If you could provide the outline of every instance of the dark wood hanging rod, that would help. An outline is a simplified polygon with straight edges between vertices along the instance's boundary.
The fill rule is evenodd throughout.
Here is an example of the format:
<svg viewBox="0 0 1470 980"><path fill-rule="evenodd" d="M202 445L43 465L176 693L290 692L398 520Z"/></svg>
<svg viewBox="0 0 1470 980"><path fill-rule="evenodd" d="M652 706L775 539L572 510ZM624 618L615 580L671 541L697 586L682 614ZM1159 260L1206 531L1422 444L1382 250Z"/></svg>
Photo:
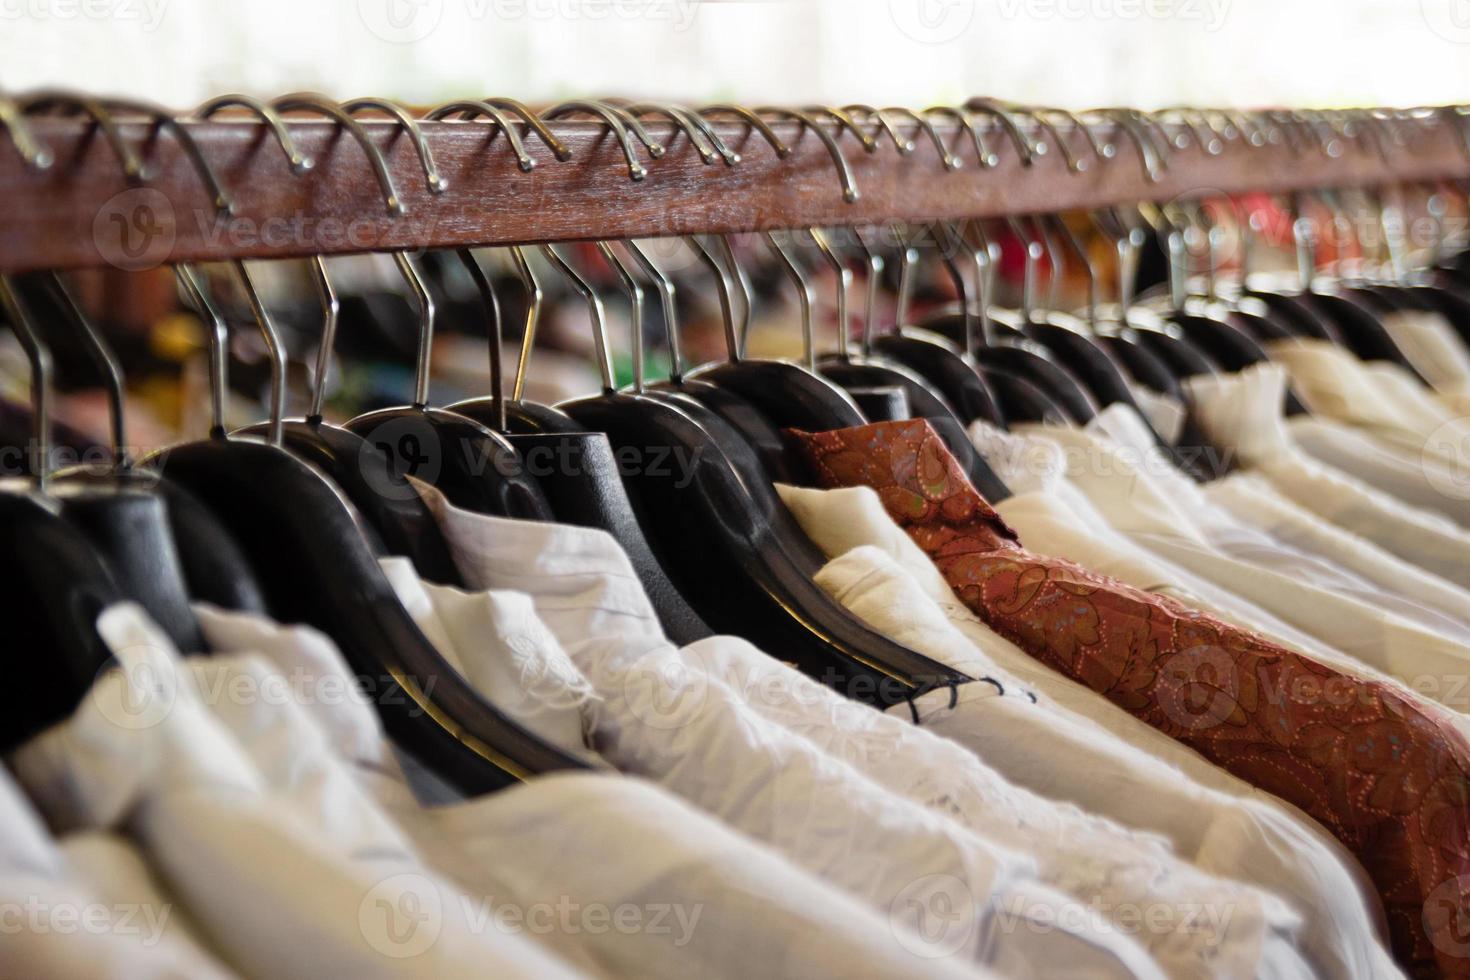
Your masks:
<svg viewBox="0 0 1470 980"><path fill-rule="evenodd" d="M631 147L647 176L634 181L624 148L607 124L584 115L545 123L571 154L560 161L534 133L524 134L525 151L537 164L526 172L497 125L486 118L418 121L444 189L432 191L411 132L388 116L360 116L362 131L380 151L403 213L392 215L367 152L337 121L286 114L283 124L311 169L294 169L270 125L254 116L220 115L180 122L231 205L225 214L175 131L121 111L115 136L135 153L145 172L130 181L114 145L92 118L76 115L27 117L34 143L53 158L44 169L34 168L0 130L0 271L112 265L135 270L171 262L683 234L1017 214L1226 194L1470 178L1466 115L1445 109L1401 114L1391 123L1333 127L1321 121L1254 129L1206 128L1182 118L1153 125L1152 135L1175 144L1148 175L1144 126L1105 119L1090 124L1099 143L1113 145L1112 157L1101 157L1071 122L1055 120L1048 131L1030 117L1018 117L1022 136L1046 148L1028 167L997 117L976 113L972 124L994 156L993 166L980 166L973 137L945 113L930 115L935 132L962 162L952 171L913 116L889 115L894 134L914 144L906 156L869 116L874 151L832 117L819 123L845 158L857 199L847 200L830 147L805 122L768 116L770 132L790 150L782 159L763 135L735 116L710 113L709 126L741 159L709 163L665 117L645 116L645 126L667 149L656 159L634 139ZM1074 173L1055 143L1059 136L1085 169Z"/></svg>

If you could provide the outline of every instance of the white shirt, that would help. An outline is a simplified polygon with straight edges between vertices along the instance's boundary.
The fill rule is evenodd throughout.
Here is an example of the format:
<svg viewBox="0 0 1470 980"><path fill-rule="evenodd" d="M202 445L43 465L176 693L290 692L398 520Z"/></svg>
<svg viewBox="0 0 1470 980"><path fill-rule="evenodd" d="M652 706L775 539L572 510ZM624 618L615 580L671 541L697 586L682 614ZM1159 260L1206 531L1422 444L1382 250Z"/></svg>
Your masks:
<svg viewBox="0 0 1470 980"><path fill-rule="evenodd" d="M1379 437L1369 430L1357 429L1334 420L1312 416L1299 416L1286 420L1286 429L1292 443L1319 461L1350 475L1409 504L1445 515L1463 526L1470 524L1470 482L1462 466L1453 466L1432 453L1412 452Z"/></svg>
<svg viewBox="0 0 1470 980"><path fill-rule="evenodd" d="M1065 558L1140 589L1172 598L1295 649L1339 657L1326 645L1245 598L1148 549L1113 528L1084 493L1067 478L1068 451L1053 440L1019 431L1005 432L978 420L969 428L972 441L1010 487L1023 490L995 505L996 511L1035 553ZM1105 454L1083 453L1083 465L1111 465Z"/></svg>
<svg viewBox="0 0 1470 980"><path fill-rule="evenodd" d="M184 911L160 888L133 849L115 834L81 831L54 842L16 784L0 768L0 959L7 976L75 980L227 980L235 975L201 948L190 932Z"/></svg>
<svg viewBox="0 0 1470 980"><path fill-rule="evenodd" d="M1214 481L1203 488L1205 496L1240 519L1269 532L1272 537L1290 546L1321 556L1383 588L1412 596L1416 602L1463 622L1470 613L1470 591L1416 566L1348 530L1331 523L1286 497L1259 473L1239 472Z"/></svg>
<svg viewBox="0 0 1470 980"><path fill-rule="evenodd" d="M1278 365L1261 363L1231 375L1197 376L1187 380L1200 423L1213 444L1233 451L1288 498L1333 523L1355 533L1406 560L1463 587L1470 588L1470 533L1445 517L1412 506L1305 455L1290 443L1282 419L1286 376Z"/></svg>
<svg viewBox="0 0 1470 980"><path fill-rule="evenodd" d="M610 536L599 530L488 517L452 508L440 495L423 491L447 535L462 576L475 588L520 588L532 597L538 613L598 692L594 747L620 769L653 779L877 908L887 910L920 935L935 934L924 909L904 898L916 881L955 883L963 895L968 926L961 935L942 929L937 933L954 955L982 964L1003 976L1103 976L1158 975L1159 969L1136 942L1078 902L1039 884L1035 858L988 840L943 813L891 792L872 776L767 716L765 700L789 706L790 696L747 698L740 678L722 676L733 641L724 638L679 650L666 641L629 562ZM1061 923L1062 929L1038 929L1042 917ZM1015 914L1032 923L1005 922Z"/></svg>
<svg viewBox="0 0 1470 980"><path fill-rule="evenodd" d="M1416 371L1438 391L1462 391L1470 387L1470 353L1453 326L1442 314L1419 310L1402 310L1383 314L1379 318L1396 345Z"/></svg>
<svg viewBox="0 0 1470 980"><path fill-rule="evenodd" d="M1273 361L1285 366L1307 407L1314 412L1367 430L1415 456L1423 456L1453 465L1466 438L1470 438L1470 422L1401 366L1391 362L1358 360L1351 352L1331 342L1305 338L1270 342L1265 346Z"/></svg>
<svg viewBox="0 0 1470 980"><path fill-rule="evenodd" d="M1377 587L1323 560L1295 550L1221 512L1183 475L1152 466L1149 473L1132 464L1137 455L1083 430L1050 427L1045 434L1068 448L1069 474L1114 527L1154 552L1256 603L1351 658L1332 657L1332 665L1360 674L1363 666L1398 679L1412 687L1424 690L1426 677L1439 680L1464 674L1470 666L1470 646L1420 624L1430 622L1446 632L1464 631L1444 615ZM1470 708L1470 692L1451 706L1462 712ZM1302 651L1321 659L1320 651Z"/></svg>
<svg viewBox="0 0 1470 980"><path fill-rule="evenodd" d="M1128 825L1166 835L1180 852L1205 870L1257 884L1291 900L1307 920L1302 947L1321 976L1377 976L1369 965L1388 962L1370 924L1381 917L1374 891L1355 861L1310 818L1268 794L1262 793L1082 686L1047 669L989 629L956 599L927 557L887 515L876 494L867 488L815 490L778 486L784 501L823 551L840 555L819 572L818 583L866 623L893 639L972 676L995 676L1007 690L1007 697L964 696L975 684L963 686L956 710L948 712L948 691L937 691L920 700L925 726L939 725L943 734L962 742L1013 781L1057 799L1064 799ZM861 537L879 544L840 548ZM1040 702L1033 706L1024 692L1035 692ZM907 718L906 705L893 712Z"/></svg>
<svg viewBox="0 0 1470 980"><path fill-rule="evenodd" d="M307 627L281 627L260 617L199 607L200 626L216 650L255 650L307 695L302 704L365 789L413 840L420 854L482 907L478 913L500 931L528 933L601 975L660 977L772 975L819 977L976 977L978 969L926 956L925 943L857 901L645 781L603 773L570 773L542 776L482 798L429 808L419 805L390 751L372 708L360 698L320 697L317 692L352 689L352 677L331 640ZM555 705L563 702L547 680L562 672L530 669L535 697ZM546 638L545 629L512 617L494 635ZM517 643L522 662L558 660L554 638L548 651ZM623 924L611 929L587 917L601 910ZM515 605L513 594L496 594L492 599L500 609ZM395 583L402 586L409 576L398 568ZM416 583L433 593L443 588ZM501 690L501 703L515 702Z"/></svg>
<svg viewBox="0 0 1470 980"><path fill-rule="evenodd" d="M1130 384L1129 389L1139 407L1154 429L1162 439L1171 444L1176 443L1182 435L1188 414L1188 409L1180 400L1172 395L1155 391L1147 386L1138 384Z"/></svg>
<svg viewBox="0 0 1470 980"><path fill-rule="evenodd" d="M303 805L312 800L312 789L275 790L209 706L238 708L236 688L202 689L164 636L135 604L120 604L101 613L97 629L120 664L100 677L73 715L15 750L8 759L18 780L56 828L126 828L197 920L215 949L246 976L319 978L323 976L388 977L569 977L577 975L524 939L474 932L459 902L424 905L440 886L374 815L339 795L340 783L316 795L320 817L352 830L340 838L324 835ZM294 744L275 746L280 766L290 767Z"/></svg>

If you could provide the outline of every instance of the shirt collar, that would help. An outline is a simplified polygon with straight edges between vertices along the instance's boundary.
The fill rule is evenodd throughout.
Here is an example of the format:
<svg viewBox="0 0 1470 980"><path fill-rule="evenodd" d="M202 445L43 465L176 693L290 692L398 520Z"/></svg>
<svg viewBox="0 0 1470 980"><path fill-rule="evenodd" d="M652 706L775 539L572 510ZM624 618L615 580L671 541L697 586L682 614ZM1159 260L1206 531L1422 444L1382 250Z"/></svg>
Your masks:
<svg viewBox="0 0 1470 980"><path fill-rule="evenodd" d="M1293 451L1284 423L1284 410L1287 380L1285 370L1278 364L1262 362L1232 374L1198 375L1185 379L1184 384L1193 401L1195 413L1210 441L1222 450L1233 450L1251 465L1262 465Z"/></svg>
<svg viewBox="0 0 1470 980"><path fill-rule="evenodd" d="M1001 429L982 419L971 422L968 434L975 448L1012 492L1018 494L1052 489L1066 477L1066 462L1060 447L1045 439Z"/></svg>
<svg viewBox="0 0 1470 980"><path fill-rule="evenodd" d="M391 758L381 723L371 705L371 694L365 692L331 638L307 625L281 625L263 615L227 610L198 602L192 607L207 643L216 653L236 655L250 653L263 657L283 678L292 697L313 718L339 756L376 767L388 767Z"/></svg>
<svg viewBox="0 0 1470 980"><path fill-rule="evenodd" d="M479 514L455 507L433 487L415 482L448 541L457 568L470 588L511 590L529 594L539 609L578 609L618 615L624 629L636 627L641 632L663 634L652 605L626 554L611 535L600 529Z"/></svg>

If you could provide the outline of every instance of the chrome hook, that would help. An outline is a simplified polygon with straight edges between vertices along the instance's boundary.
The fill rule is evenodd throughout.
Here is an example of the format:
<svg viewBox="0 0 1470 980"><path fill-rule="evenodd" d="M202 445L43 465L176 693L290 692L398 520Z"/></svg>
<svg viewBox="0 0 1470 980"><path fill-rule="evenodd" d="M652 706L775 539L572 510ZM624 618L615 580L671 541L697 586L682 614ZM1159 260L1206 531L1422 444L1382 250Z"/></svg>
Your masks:
<svg viewBox="0 0 1470 980"><path fill-rule="evenodd" d="M607 125L618 141L626 161L630 177L634 181L642 181L647 175L647 171L638 160L628 128L623 117L613 107L599 103L584 101L562 102L542 113L542 120L553 120L574 114L594 114ZM661 144L658 153L653 156L663 155Z"/></svg>
<svg viewBox="0 0 1470 980"><path fill-rule="evenodd" d="M217 97L204 103L194 110L193 116L201 120L207 120L222 110L233 107L247 109L270 128L287 160L292 172L299 175L313 168L314 161L299 151L287 125L275 109L254 97L241 94L230 94Z"/></svg>
<svg viewBox="0 0 1470 980"><path fill-rule="evenodd" d="M45 90L21 96L14 101L22 114L45 111L54 107L79 111L91 118L121 164L125 178L130 183L137 184L148 176L145 166L122 137L110 112L96 100L88 96L52 90Z"/></svg>
<svg viewBox="0 0 1470 980"><path fill-rule="evenodd" d="M686 236L684 240L694 248L697 255L715 277L725 330L728 359L732 363L741 360L740 346L735 323L732 290L729 272L723 267L714 254L697 235Z"/></svg>
<svg viewBox="0 0 1470 980"><path fill-rule="evenodd" d="M815 297L813 286L786 247L781 244L773 233L767 232L762 236L796 287L800 311L803 342L803 358L808 370L816 372L814 341L813 312Z"/></svg>
<svg viewBox="0 0 1470 980"><path fill-rule="evenodd" d="M30 369L33 450L31 468L38 491L44 494L47 489L52 459L53 360L49 348L42 342L31 317L17 291L12 276L0 272L0 305L26 354Z"/></svg>
<svg viewBox="0 0 1470 980"><path fill-rule="evenodd" d="M271 444L278 447L282 446L285 408L287 363L286 354L277 330L254 285L242 259L232 259L229 263L238 286L246 298L266 346L270 361L270 382L268 440Z"/></svg>
<svg viewBox="0 0 1470 980"><path fill-rule="evenodd" d="M868 245L859 228L853 227L852 232L855 243L862 253L866 267L866 279L865 302L860 348L862 355L867 358L871 352L871 342L881 281L886 265L885 259Z"/></svg>
<svg viewBox="0 0 1470 980"><path fill-rule="evenodd" d="M103 379L107 393L111 426L114 472L125 473L133 467L128 448L125 406L125 388L121 365L112 348L107 344L70 289L58 273L50 272L47 276L47 285L61 307L67 319L80 335Z"/></svg>
<svg viewBox="0 0 1470 980"><path fill-rule="evenodd" d="M797 121L806 129L812 130L824 144L838 171L844 199L848 204L859 200L859 193L846 158L834 139L811 114L800 110L771 107L759 107L755 112L779 116Z"/></svg>
<svg viewBox="0 0 1470 980"><path fill-rule="evenodd" d="M129 100L108 99L104 103L105 108L112 112L133 112L150 117L156 128L171 131L209 192L216 211L222 214L233 214L233 203L193 137L179 120L161 108L144 102Z"/></svg>
<svg viewBox="0 0 1470 980"><path fill-rule="evenodd" d="M539 280L528 262L521 246L510 246L509 251L519 279L527 294L527 309L512 396L512 400L518 403L523 399L524 386L544 300L544 291Z"/></svg>
<svg viewBox="0 0 1470 980"><path fill-rule="evenodd" d="M383 195L388 213L393 216L399 216L405 213L382 152L371 139L360 122L335 103L322 96L311 93L295 93L274 99L269 104L279 112L308 111L323 115L342 126L362 148L374 172Z"/></svg>
<svg viewBox="0 0 1470 980"><path fill-rule="evenodd" d="M457 100L440 105L429 111L424 118L431 121L440 120L456 112L460 113L460 120L468 120L483 116L489 117L506 138L522 172L531 172L537 163L526 151L523 140L503 110L487 102L476 100ZM494 132L489 139L494 140Z"/></svg>
<svg viewBox="0 0 1470 980"><path fill-rule="evenodd" d="M493 284L469 248L456 249L456 255L477 288L486 311L491 383L492 410L495 432L507 432L507 417L503 386L502 344L503 340L501 309Z"/></svg>
<svg viewBox="0 0 1470 980"><path fill-rule="evenodd" d="M572 153L526 105L514 99L501 97L483 99L485 104L495 108L511 112L523 121L527 127L526 133L533 131L552 152L554 157L560 162L568 162L572 157Z"/></svg>
<svg viewBox="0 0 1470 980"><path fill-rule="evenodd" d="M955 119L963 134L968 135L976 150L979 166L983 169L990 169L999 164L999 157L989 149L982 136L965 113L953 106L931 106L923 112L923 116L939 115Z"/></svg>
<svg viewBox="0 0 1470 980"><path fill-rule="evenodd" d="M430 379L433 332L436 307L426 283L407 252L397 251L391 253L397 268L415 296L418 305L419 321L415 369L414 408L421 409L428 407L430 393Z"/></svg>
<svg viewBox="0 0 1470 980"><path fill-rule="evenodd" d="M682 126L692 143L696 143L690 127L702 135L709 146L727 166L733 166L741 161L740 154L732 150L710 123L698 112L683 106L643 103L638 106L630 106L629 111L635 112L646 105L652 111L671 113L684 120ZM713 162L701 148L701 156L709 163Z"/></svg>
<svg viewBox="0 0 1470 980"><path fill-rule="evenodd" d="M785 159L792 151L777 135L767 122L750 109L735 104L711 104L696 110L698 117L706 118L718 114L735 116L748 124L754 132L758 132L772 148L779 159Z"/></svg>
<svg viewBox="0 0 1470 980"><path fill-rule="evenodd" d="M630 335L633 366L633 390L640 395L644 392L643 334L644 291L624 259L617 255L608 242L597 242L597 248L613 269L622 284L630 302Z"/></svg>
<svg viewBox="0 0 1470 980"><path fill-rule="evenodd" d="M865 104L851 104L843 107L843 111L849 113L861 113L876 121L875 132L882 132L888 137L900 155L907 155L913 153L916 147L911 139L901 137L885 115L888 110L879 109Z"/></svg>
<svg viewBox="0 0 1470 980"><path fill-rule="evenodd" d="M12 144L26 165L34 170L44 170L50 167L54 159L52 152L37 142L18 105L11 99L0 96L0 125L10 136Z"/></svg>
<svg viewBox="0 0 1470 980"><path fill-rule="evenodd" d="M616 392L616 387L606 331L606 321L604 305L596 291L584 277L548 244L542 244L539 250L554 266L566 276L573 287L585 300L593 322L595 350L605 395Z"/></svg>
<svg viewBox="0 0 1470 980"><path fill-rule="evenodd" d="M343 111L354 116L365 110L381 112L395 119L409 135L425 176L428 189L433 194L442 193L448 186L438 169L428 144L417 119L396 103L378 98L367 97L350 100L342 105Z"/></svg>
<svg viewBox="0 0 1470 980"><path fill-rule="evenodd" d="M1097 322L1098 295L1096 270L1089 254L1077 234L1061 215L1053 214L1043 219L1059 232L1062 240L1078 260L1085 273L1087 283L1086 320L1090 328L1095 329Z"/></svg>
<svg viewBox="0 0 1470 980"><path fill-rule="evenodd" d="M683 362L680 346L676 288L671 278L654 264L651 258L636 241L629 239L623 243L643 270L655 282L660 294L670 359L670 381L677 384L683 380Z"/></svg>
<svg viewBox="0 0 1470 980"><path fill-rule="evenodd" d="M985 97L976 97L966 101L965 110L990 116L998 122L1013 144L1024 167L1029 167L1033 165L1035 157L1044 153L1044 147L1033 144L1022 131L1010 112L996 100Z"/></svg>
<svg viewBox="0 0 1470 980"><path fill-rule="evenodd" d="M207 291L201 283L196 269L183 263L174 266L175 277L189 304L201 318L207 322L207 337L211 398L211 437L223 437L225 432L224 417L224 397L228 387L228 360L229 340L228 327L224 318L208 296Z"/></svg>
<svg viewBox="0 0 1470 980"><path fill-rule="evenodd" d="M1131 139L1138 153L1147 183L1157 183L1160 179L1160 173L1163 167L1163 158L1160 150L1147 133L1143 131L1128 110L1111 109L1098 111L1113 120L1120 130Z"/></svg>
<svg viewBox="0 0 1470 980"><path fill-rule="evenodd" d="M636 119L641 116L661 115L673 124L676 132L682 132L699 155L705 165L713 165L720 157L713 144L706 139L704 131L690 118L686 116L676 107L660 103L644 102L619 106ZM610 105L618 105L610 101Z"/></svg>
<svg viewBox="0 0 1470 980"><path fill-rule="evenodd" d="M929 119L910 109L899 107L889 107L879 111L883 112L904 115L916 124L916 133L921 132L930 140L939 156L945 170L952 171L959 169L962 165L961 159L952 153ZM911 151L914 146L913 140L908 140Z"/></svg>
<svg viewBox="0 0 1470 980"><path fill-rule="evenodd" d="M319 341L314 380L307 420L312 425L320 423L323 417L323 408L329 373L331 356L334 350L340 305L336 291L327 273L322 256L311 256L309 263L323 316L322 331Z"/></svg>
<svg viewBox="0 0 1470 980"><path fill-rule="evenodd" d="M859 127L854 119L847 112L833 107L821 105L810 105L802 108L803 112L814 115L824 114L833 119L838 125L839 134L844 129L852 133L867 153L872 153L876 152L878 145L877 141Z"/></svg>

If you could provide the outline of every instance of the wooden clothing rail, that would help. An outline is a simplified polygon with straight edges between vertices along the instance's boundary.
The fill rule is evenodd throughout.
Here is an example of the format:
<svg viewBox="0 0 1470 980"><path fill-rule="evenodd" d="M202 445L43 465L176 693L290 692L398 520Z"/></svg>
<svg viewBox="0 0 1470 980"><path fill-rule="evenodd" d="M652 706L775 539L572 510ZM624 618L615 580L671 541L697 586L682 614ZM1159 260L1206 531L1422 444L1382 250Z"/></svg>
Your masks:
<svg viewBox="0 0 1470 980"><path fill-rule="evenodd" d="M230 213L220 212L199 168L174 129L123 109L111 123L146 171L130 181L96 116L39 114L23 117L36 143L53 158L40 170L0 139L0 271L109 265L136 270L176 261L284 257L396 249L658 236L927 219L987 217L1247 192L1375 185L1470 178L1469 118L1454 108L1400 111L1381 124L1275 114L1250 133L1227 125L1208 130L1196 120L1088 115L1094 136L1115 152L1100 157L1073 123L1051 115L1052 131L1027 114L1014 116L1021 136L1045 149L1028 167L998 116L977 111L969 116L995 162L980 166L974 140L949 110L929 111L935 134L962 160L959 169L946 169L941 152L912 115L888 114L896 139L879 129L876 117L853 116L876 145L872 151L834 116L811 115L805 122L771 112L765 136L737 116L710 112L707 124L741 159L706 163L690 140L664 117L644 116L646 128L667 150L658 158L630 139L645 178L634 181L624 148L608 124L585 113L545 123L570 153L561 161L533 131L524 134L525 151L537 164L524 171L498 126L487 118L422 120L416 123L444 186L432 191L412 134L403 122L382 115L360 116L361 132L380 150L403 212L391 214L367 152L341 124L320 116L283 115L282 124L312 167L298 173L264 118L230 113L179 121L229 199ZM818 124L849 167L856 199L848 200L828 141L811 130ZM1143 154L1167 140L1174 145L1149 174ZM1060 137L1085 168L1075 173L1055 143ZM780 158L767 136L776 137L790 152ZM902 155L895 144L911 138L913 151Z"/></svg>

